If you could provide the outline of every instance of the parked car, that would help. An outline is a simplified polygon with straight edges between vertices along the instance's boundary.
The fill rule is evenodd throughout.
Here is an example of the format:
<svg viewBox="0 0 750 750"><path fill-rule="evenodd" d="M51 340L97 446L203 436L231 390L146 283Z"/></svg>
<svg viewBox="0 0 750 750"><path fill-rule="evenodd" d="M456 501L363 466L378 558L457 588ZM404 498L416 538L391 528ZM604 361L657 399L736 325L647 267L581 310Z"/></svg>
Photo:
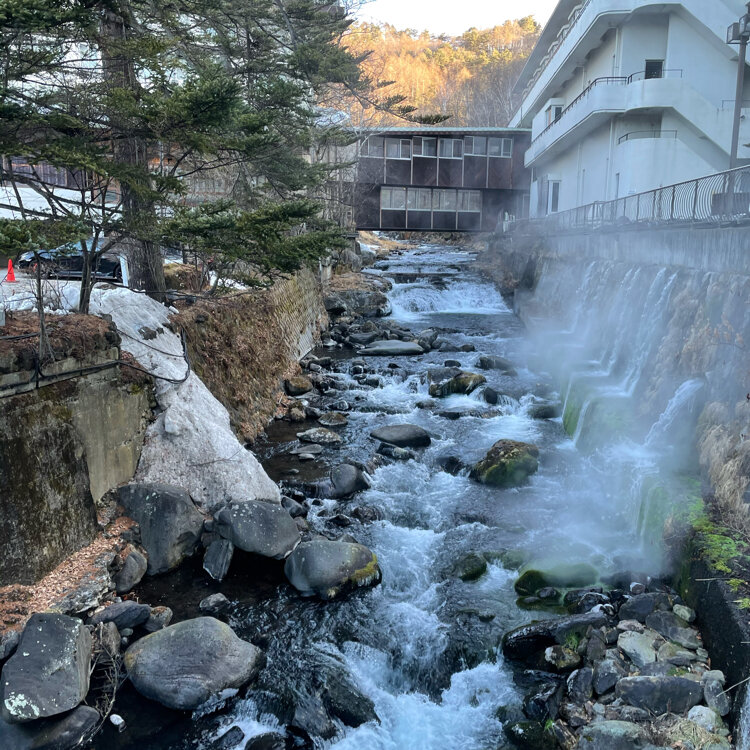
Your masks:
<svg viewBox="0 0 750 750"><path fill-rule="evenodd" d="M53 249L22 253L17 260L17 267L35 270L37 263L41 263L44 274L64 279L78 279L82 278L83 262L83 254L79 245L72 243ZM109 281L121 283L127 278L127 268L125 258L119 254L109 251L98 257L93 273L96 280Z"/></svg>

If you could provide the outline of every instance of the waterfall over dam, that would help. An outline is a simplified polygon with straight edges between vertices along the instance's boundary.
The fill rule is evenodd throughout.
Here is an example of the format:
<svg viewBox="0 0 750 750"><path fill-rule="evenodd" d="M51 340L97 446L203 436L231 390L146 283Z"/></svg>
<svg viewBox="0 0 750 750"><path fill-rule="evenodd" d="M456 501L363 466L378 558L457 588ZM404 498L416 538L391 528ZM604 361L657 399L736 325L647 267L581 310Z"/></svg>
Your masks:
<svg viewBox="0 0 750 750"><path fill-rule="evenodd" d="M530 361L560 384L565 429L583 453L611 456L611 482L618 487L630 523L634 523L643 546L657 554L663 549L663 524L673 514L687 514L702 492L695 478L701 474L721 511L747 524L750 495L750 344L750 246L747 228L719 227L708 229L650 229L498 237L480 263L505 291L513 290L515 311L527 326ZM734 665L738 681L747 676L748 654ZM750 722L750 690L742 722Z"/></svg>

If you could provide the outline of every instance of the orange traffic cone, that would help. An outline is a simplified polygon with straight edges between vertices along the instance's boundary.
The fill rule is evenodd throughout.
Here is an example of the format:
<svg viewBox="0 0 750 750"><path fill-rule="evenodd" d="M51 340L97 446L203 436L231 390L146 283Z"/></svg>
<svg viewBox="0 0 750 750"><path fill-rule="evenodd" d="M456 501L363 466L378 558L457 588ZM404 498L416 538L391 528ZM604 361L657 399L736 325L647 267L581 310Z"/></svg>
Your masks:
<svg viewBox="0 0 750 750"><path fill-rule="evenodd" d="M8 269L6 277L6 282L16 282L16 280L13 267L13 263L11 259L9 259L8 264Z"/></svg>

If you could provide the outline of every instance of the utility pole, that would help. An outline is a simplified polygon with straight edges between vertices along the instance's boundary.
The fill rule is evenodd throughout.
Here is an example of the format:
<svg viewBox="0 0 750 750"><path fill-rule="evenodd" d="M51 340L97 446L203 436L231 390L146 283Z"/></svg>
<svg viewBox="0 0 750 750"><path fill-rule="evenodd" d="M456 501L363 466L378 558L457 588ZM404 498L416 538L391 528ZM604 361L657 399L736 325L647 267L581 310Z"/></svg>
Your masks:
<svg viewBox="0 0 750 750"><path fill-rule="evenodd" d="M750 1L747 5L748 12L737 21L729 26L727 32L727 44L739 44L739 52L736 93L734 112L733 129L730 157L730 170L738 167L738 151L743 99L748 40L750 39Z"/></svg>

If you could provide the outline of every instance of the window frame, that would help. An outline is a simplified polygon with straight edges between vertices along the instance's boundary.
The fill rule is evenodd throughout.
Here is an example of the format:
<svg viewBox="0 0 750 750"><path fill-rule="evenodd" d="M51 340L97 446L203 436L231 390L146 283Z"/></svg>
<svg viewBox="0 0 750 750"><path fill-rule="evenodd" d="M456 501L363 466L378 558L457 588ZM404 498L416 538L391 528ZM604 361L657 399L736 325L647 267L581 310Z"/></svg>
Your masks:
<svg viewBox="0 0 750 750"><path fill-rule="evenodd" d="M436 211L456 213L458 204L457 193L457 189L453 188L439 188L433 190L432 208L433 212ZM453 207L446 207L442 206L443 198L448 198L450 193L452 196Z"/></svg>
<svg viewBox="0 0 750 750"><path fill-rule="evenodd" d="M432 212L432 188L409 187L407 190L407 211L412 212ZM419 202L420 204L419 196L424 197L426 193L427 199L427 207L420 207ZM411 196L415 196L416 206L411 206L410 203Z"/></svg>
<svg viewBox="0 0 750 750"><path fill-rule="evenodd" d="M412 144L410 139L393 138L385 137L384 140L385 158L388 159L410 161L411 159ZM389 146L395 144L398 148L398 156L389 155ZM405 146L408 153L408 155L404 156Z"/></svg>
<svg viewBox="0 0 750 750"><path fill-rule="evenodd" d="M440 138L438 144L438 157L442 159L454 159L458 160L463 158L463 139L447 138ZM443 143L451 143L451 156L441 154ZM458 156L456 153L457 147L460 152Z"/></svg>
<svg viewBox="0 0 750 750"><path fill-rule="evenodd" d="M430 137L420 136L415 136L412 142L412 153L413 157L426 158L437 158L437 137L429 136ZM425 154L425 143L430 142L435 153ZM417 146L417 142L419 142L419 146Z"/></svg>
<svg viewBox="0 0 750 750"><path fill-rule="evenodd" d="M360 147L360 156L368 158L384 158L385 154L385 138L382 136L367 136L362 143ZM370 142L379 140L382 144L382 153L379 154L375 153L370 153Z"/></svg>
<svg viewBox="0 0 750 750"><path fill-rule="evenodd" d="M486 157L488 149L488 137L484 136L465 136L464 141L464 156L481 156ZM483 142L483 150L477 151L476 149L477 145L477 141ZM471 146L469 147L469 141L471 142Z"/></svg>
<svg viewBox="0 0 750 750"><path fill-rule="evenodd" d="M407 198L406 193L406 188L404 187L382 186L380 193L380 210L399 211L405 211ZM401 207L393 206L393 196L399 193L403 199L403 204ZM392 205L385 205L385 197L387 193L390 197L389 203Z"/></svg>
<svg viewBox="0 0 750 750"><path fill-rule="evenodd" d="M492 158L505 158L510 159L513 155L513 147L514 139L507 137L493 137L488 139L488 156ZM499 153L492 153L493 142L499 145Z"/></svg>
<svg viewBox="0 0 750 750"><path fill-rule="evenodd" d="M481 213L482 209L482 200L481 191L477 190L458 190L457 201L457 211L464 213ZM464 200L465 198L467 207L462 207L463 198ZM473 202L477 207L471 207Z"/></svg>

